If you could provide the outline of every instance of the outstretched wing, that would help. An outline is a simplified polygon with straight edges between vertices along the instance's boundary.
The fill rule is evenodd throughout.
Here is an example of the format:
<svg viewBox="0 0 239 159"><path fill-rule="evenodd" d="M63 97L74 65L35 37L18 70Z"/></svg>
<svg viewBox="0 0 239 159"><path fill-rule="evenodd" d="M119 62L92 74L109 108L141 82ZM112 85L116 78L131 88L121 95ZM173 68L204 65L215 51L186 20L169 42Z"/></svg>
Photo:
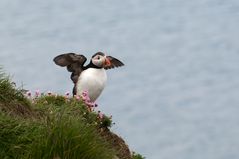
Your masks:
<svg viewBox="0 0 239 159"><path fill-rule="evenodd" d="M83 66L87 59L84 55L77 54L73 53L66 53L64 54L63 54L56 56L53 60L55 63L56 64L62 67L67 67L67 70L70 72L72 72L71 77L72 81L75 83L76 83L79 76L83 70L84 66Z"/></svg>
<svg viewBox="0 0 239 159"><path fill-rule="evenodd" d="M108 69L112 69L112 68L124 66L124 64L119 60L111 56L107 56L107 58L110 62L110 65L107 65L103 68L107 70Z"/></svg>

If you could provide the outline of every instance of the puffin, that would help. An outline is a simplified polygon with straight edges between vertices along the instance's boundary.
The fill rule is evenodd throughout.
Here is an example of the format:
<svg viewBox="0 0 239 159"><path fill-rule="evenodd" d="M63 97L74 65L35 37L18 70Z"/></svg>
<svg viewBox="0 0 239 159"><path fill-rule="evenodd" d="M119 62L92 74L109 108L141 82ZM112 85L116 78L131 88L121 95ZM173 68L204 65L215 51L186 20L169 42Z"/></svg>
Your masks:
<svg viewBox="0 0 239 159"><path fill-rule="evenodd" d="M124 63L123 63L115 57L109 56L102 52L97 52L92 56L90 61L89 64L85 65L85 63L87 59L84 55L80 54L72 53L65 53L57 56L52 60L54 61L56 65L58 65L62 67L66 67L69 72L71 72L71 76L70 77L74 84L73 91L73 96L76 95L80 96L85 91L87 91L90 99L93 102L97 101L96 100L100 95L105 87L107 81L107 77L106 70L124 66Z"/></svg>

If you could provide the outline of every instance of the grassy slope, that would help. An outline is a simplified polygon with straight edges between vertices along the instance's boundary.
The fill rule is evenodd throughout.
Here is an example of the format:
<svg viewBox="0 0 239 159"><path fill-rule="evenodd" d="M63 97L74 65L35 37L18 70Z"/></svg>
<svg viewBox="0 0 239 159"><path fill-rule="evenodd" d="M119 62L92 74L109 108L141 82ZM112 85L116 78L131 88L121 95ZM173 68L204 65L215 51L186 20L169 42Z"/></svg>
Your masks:
<svg viewBox="0 0 239 159"><path fill-rule="evenodd" d="M99 119L98 114L94 112L90 112L84 104L75 98L67 99L62 96L44 96L37 98L32 102L25 97L19 90L15 88L4 74L0 73L0 156L1 159L16 158L25 159L53 159L51 158L60 159L111 159L115 156L124 159L132 158L128 148L124 141L121 138L109 131L108 127L111 127L111 119L104 117L103 119ZM138 155L133 155L133 158L143 158Z"/></svg>

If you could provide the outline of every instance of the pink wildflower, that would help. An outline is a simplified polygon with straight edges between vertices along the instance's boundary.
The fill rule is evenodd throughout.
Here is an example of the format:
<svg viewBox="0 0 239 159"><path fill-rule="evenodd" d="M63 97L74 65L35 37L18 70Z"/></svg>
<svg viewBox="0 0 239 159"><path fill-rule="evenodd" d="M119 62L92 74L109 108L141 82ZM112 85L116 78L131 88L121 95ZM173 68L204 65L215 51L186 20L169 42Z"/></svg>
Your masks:
<svg viewBox="0 0 239 159"><path fill-rule="evenodd" d="M82 92L81 97L83 101L89 102L90 100L89 96L88 91L86 91L86 90Z"/></svg>
<svg viewBox="0 0 239 159"><path fill-rule="evenodd" d="M83 98L84 97L88 97L88 91L86 90L85 89L82 93Z"/></svg>
<svg viewBox="0 0 239 159"><path fill-rule="evenodd" d="M97 105L96 103L91 101L89 96L88 91L83 91L81 95L81 97L83 101L88 107L89 111L94 111L94 108L98 106Z"/></svg>
<svg viewBox="0 0 239 159"><path fill-rule="evenodd" d="M35 92L35 96L38 97L40 96L40 90L38 88Z"/></svg>
<svg viewBox="0 0 239 159"><path fill-rule="evenodd" d="M99 119L103 119L104 115L104 114L99 111L98 110L98 115Z"/></svg>

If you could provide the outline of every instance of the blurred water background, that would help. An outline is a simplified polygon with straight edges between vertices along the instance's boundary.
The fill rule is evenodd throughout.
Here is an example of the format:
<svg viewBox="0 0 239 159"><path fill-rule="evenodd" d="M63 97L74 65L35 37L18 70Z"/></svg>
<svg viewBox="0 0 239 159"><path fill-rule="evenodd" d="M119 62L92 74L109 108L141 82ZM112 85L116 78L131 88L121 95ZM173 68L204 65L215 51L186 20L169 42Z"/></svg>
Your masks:
<svg viewBox="0 0 239 159"><path fill-rule="evenodd" d="M239 0L153 0L149 1L143 0L118 0L114 1L106 0L73 1L57 0L42 1L18 0L0 0L0 63L18 85L31 90L51 91L63 94L67 91L71 91L73 85L69 78L70 74L66 70L55 65L52 60L56 55L67 52L76 52L86 55L88 58L97 51L103 51L122 60L127 66L121 68L108 71L108 85L98 101L100 110L109 115L113 115L113 119L116 124L112 129L123 137L127 142L132 150L136 151L150 159L239 159L239 153L239 69Z"/></svg>

